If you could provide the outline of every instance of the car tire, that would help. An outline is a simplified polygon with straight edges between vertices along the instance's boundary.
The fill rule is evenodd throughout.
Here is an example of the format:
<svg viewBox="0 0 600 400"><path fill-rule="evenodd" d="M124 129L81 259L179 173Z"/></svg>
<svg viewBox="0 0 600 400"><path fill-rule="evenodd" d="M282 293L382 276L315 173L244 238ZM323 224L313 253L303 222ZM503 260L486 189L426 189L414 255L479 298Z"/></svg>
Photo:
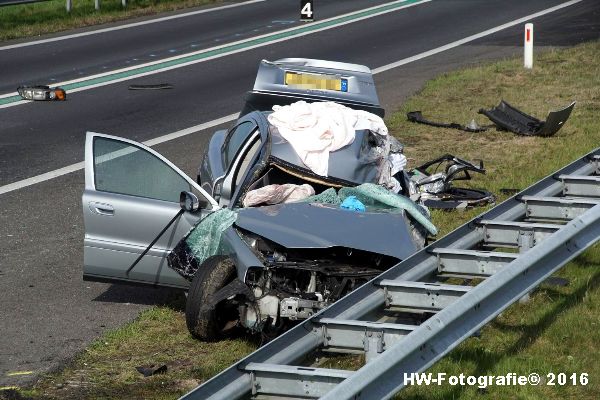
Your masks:
<svg viewBox="0 0 600 400"><path fill-rule="evenodd" d="M237 273L235 265L230 257L224 256L212 256L205 260L200 266L195 274L190 286L187 298L185 314L186 314L186 324L189 331L195 338L206 341L214 341L221 338L224 325L223 316L219 314L217 306L209 308L203 307L211 296L217 292L236 278Z"/></svg>

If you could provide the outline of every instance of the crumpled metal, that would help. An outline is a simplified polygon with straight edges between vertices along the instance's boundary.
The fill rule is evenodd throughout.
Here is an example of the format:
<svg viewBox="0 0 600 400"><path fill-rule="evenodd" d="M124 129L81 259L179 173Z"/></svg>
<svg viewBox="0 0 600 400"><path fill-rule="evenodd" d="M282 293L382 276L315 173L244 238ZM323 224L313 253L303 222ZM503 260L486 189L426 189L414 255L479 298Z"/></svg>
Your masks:
<svg viewBox="0 0 600 400"><path fill-rule="evenodd" d="M407 163L407 160L403 153L404 146L394 137L390 135L381 136L371 132L370 140L372 141L372 146L363 149L360 155L359 162L365 164L369 164L373 163L377 164L378 178L378 184L397 193L401 190L401 185L399 181L394 178L394 175L404 169Z"/></svg>

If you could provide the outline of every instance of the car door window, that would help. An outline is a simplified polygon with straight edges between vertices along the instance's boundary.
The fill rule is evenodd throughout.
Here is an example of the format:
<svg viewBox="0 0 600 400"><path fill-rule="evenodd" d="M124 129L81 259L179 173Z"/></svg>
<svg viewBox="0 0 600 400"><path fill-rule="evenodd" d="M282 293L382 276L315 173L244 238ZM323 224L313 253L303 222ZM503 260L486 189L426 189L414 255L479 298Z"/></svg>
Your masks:
<svg viewBox="0 0 600 400"><path fill-rule="evenodd" d="M229 134L225 142L222 153L223 153L223 167L226 172L240 149L256 128L256 125L252 122L243 122L232 130Z"/></svg>
<svg viewBox="0 0 600 400"><path fill-rule="evenodd" d="M96 190L101 191L174 202L179 202L180 191L191 191L191 186L185 179L164 162L150 153L130 144L106 138L96 137L93 144L94 164L94 180Z"/></svg>

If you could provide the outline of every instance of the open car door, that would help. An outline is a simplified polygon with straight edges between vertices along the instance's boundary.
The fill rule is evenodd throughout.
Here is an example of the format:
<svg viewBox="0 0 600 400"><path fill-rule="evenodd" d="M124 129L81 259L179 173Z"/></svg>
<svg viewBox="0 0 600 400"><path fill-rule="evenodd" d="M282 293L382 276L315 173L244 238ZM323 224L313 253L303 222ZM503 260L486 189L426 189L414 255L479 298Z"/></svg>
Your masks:
<svg viewBox="0 0 600 400"><path fill-rule="evenodd" d="M102 281L122 281L187 288L190 283L168 267L166 257L171 250L201 218L218 207L217 203L195 182L169 161L153 150L137 142L117 137L88 132L85 147L85 188L82 199L85 230L84 247L84 279ZM181 191L194 192L205 206L197 213L186 212L176 219L132 269L130 267L181 209L179 203Z"/></svg>

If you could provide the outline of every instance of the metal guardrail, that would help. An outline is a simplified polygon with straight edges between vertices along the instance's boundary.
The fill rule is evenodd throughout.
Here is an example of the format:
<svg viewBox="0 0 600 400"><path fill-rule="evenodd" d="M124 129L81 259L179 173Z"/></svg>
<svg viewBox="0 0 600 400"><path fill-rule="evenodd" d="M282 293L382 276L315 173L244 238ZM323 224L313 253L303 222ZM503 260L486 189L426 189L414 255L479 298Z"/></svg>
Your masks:
<svg viewBox="0 0 600 400"><path fill-rule="evenodd" d="M4 6L24 4L31 3L51 1L49 0L0 0L0 7ZM72 10L72 0L66 0L66 11L69 12ZM100 10L101 0L95 0L95 9ZM127 7L127 0L120 0L123 7Z"/></svg>
<svg viewBox="0 0 600 400"><path fill-rule="evenodd" d="M435 242L279 337L184 396L185 400L224 400L245 398L328 399L388 399L404 386L403 374L423 371L434 363L565 264L600 239L600 152L599 148L535 184ZM338 352L364 352L368 363L356 372L350 371L298 366L298 361L305 359L316 349ZM406 325L372 320L372 312L398 309L422 309L436 314L419 325ZM452 276L482 280L477 286L459 286L446 283L444 278ZM487 251L499 247L517 248L519 253L503 253Z"/></svg>
<svg viewBox="0 0 600 400"><path fill-rule="evenodd" d="M13 5L30 3L39 2L43 2L48 1L50 0L0 0L0 7L2 6L6 6Z"/></svg>

